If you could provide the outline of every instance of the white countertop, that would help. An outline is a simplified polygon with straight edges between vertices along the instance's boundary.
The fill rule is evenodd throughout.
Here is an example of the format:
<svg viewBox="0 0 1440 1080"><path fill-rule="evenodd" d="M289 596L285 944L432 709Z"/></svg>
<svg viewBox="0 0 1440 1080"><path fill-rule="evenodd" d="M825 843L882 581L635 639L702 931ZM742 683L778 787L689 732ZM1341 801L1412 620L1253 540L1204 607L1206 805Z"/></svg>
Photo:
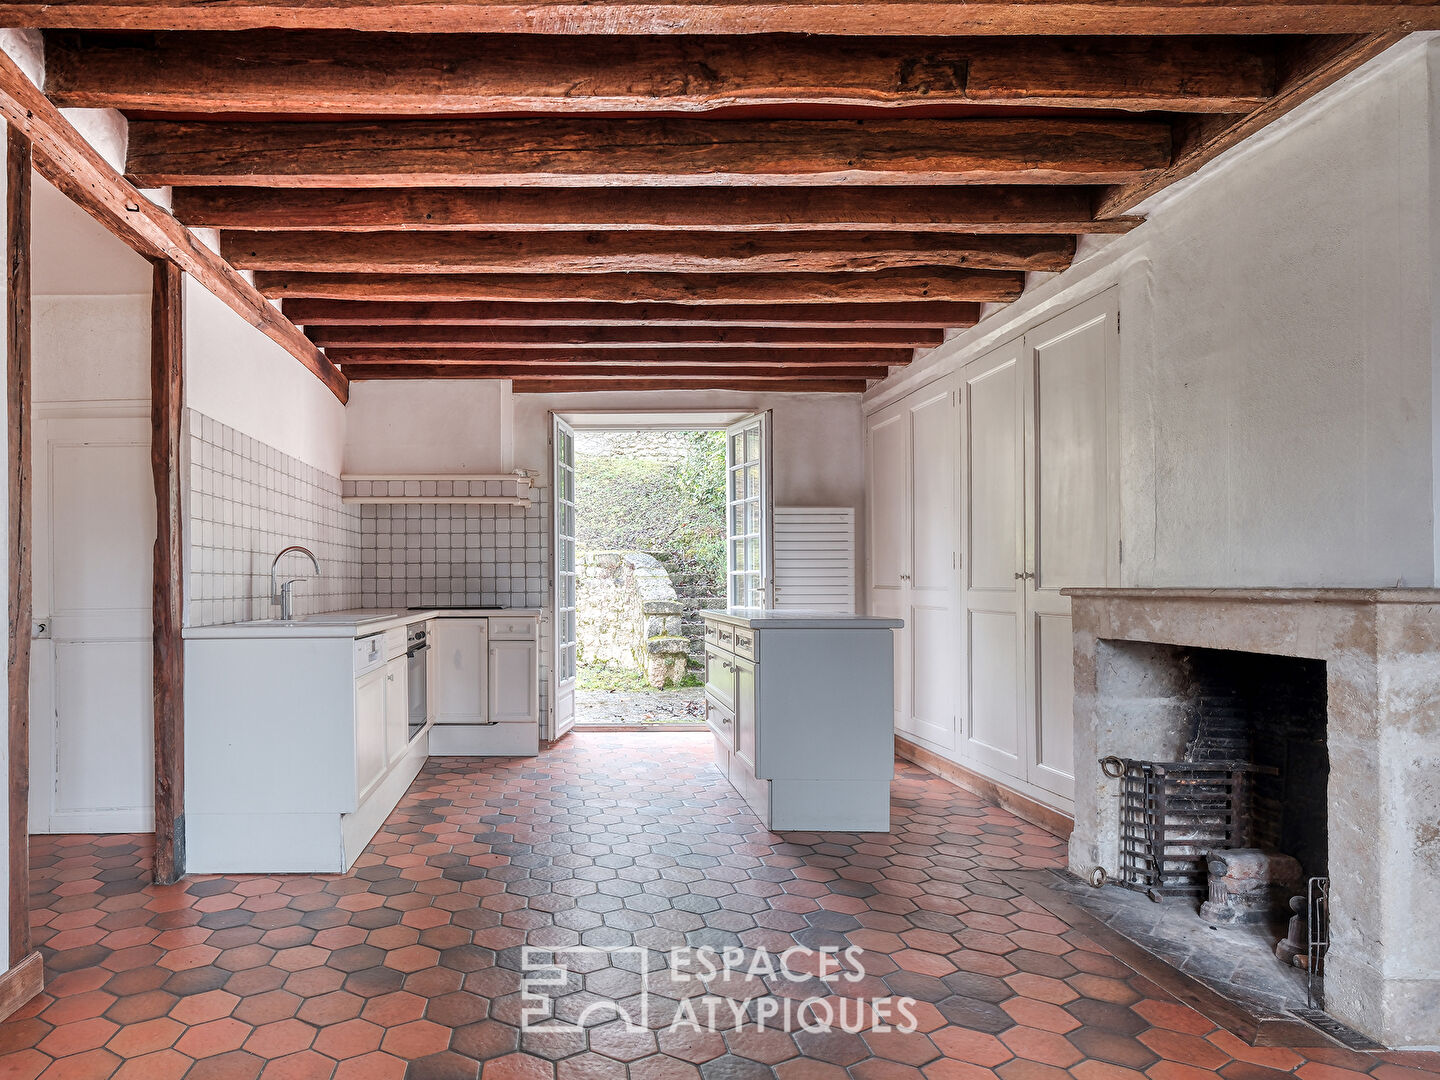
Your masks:
<svg viewBox="0 0 1440 1080"><path fill-rule="evenodd" d="M718 610L704 610L699 613L703 619L715 619L759 629L897 629L903 627L903 620L894 618L820 611L790 610L771 610L755 608L729 608Z"/></svg>
<svg viewBox="0 0 1440 1080"><path fill-rule="evenodd" d="M270 619L202 627L187 627L182 632L183 638L195 640L228 638L358 638L434 618L457 617L537 617L542 613L537 609L512 608L438 609L353 609L299 617L289 621Z"/></svg>

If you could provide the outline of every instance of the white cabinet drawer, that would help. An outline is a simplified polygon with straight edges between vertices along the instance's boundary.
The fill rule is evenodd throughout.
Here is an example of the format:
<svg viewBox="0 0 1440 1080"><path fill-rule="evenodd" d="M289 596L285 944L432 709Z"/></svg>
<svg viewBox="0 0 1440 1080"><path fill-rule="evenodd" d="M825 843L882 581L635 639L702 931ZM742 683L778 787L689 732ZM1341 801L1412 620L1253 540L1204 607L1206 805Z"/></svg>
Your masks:
<svg viewBox="0 0 1440 1080"><path fill-rule="evenodd" d="M756 633L752 629L735 627L732 634L733 648L737 655L752 660L756 660Z"/></svg>
<svg viewBox="0 0 1440 1080"><path fill-rule="evenodd" d="M707 697L705 702L706 716L706 722L717 739L723 743L727 751L733 749L734 741L734 719L733 714L711 699ZM728 773L728 758L727 760L727 775Z"/></svg>
<svg viewBox="0 0 1440 1080"><path fill-rule="evenodd" d="M489 640L536 640L539 622L533 618L500 618L490 617L489 622Z"/></svg>

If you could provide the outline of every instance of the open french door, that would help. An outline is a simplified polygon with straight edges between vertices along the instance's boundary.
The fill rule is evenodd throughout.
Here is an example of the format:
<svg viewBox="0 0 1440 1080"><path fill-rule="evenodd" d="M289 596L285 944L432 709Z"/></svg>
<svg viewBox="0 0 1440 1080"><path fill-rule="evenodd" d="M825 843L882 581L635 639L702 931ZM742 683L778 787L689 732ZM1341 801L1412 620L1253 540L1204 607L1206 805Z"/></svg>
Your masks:
<svg viewBox="0 0 1440 1080"><path fill-rule="evenodd" d="M772 538L773 510L771 472L772 450L772 414L768 411L746 417L726 430L727 601L730 607L771 608L774 600Z"/></svg>
<svg viewBox="0 0 1440 1080"><path fill-rule="evenodd" d="M573 726L575 718L577 621L576 614L576 512L574 431L556 415L553 419L552 441L554 465L553 487L554 495L553 527L555 632L554 637L554 727L552 738L558 738Z"/></svg>

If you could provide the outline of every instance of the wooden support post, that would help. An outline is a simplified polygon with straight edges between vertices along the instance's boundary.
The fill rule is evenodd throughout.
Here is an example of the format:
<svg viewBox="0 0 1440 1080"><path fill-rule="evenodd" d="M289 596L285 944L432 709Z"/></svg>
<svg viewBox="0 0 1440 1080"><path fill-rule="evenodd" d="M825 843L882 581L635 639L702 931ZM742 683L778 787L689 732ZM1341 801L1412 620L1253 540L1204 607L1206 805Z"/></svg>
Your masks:
<svg viewBox="0 0 1440 1080"><path fill-rule="evenodd" d="M181 636L183 593L181 450L184 386L183 319L183 271L168 261L156 260L153 275L151 391L152 433L151 457L156 499L157 527L153 566L153 686L155 791L154 798L155 832L154 877L157 884L171 884L185 875L184 778L184 656Z"/></svg>
<svg viewBox="0 0 1440 1080"><path fill-rule="evenodd" d="M33 155L31 141L7 124L6 193L6 380L8 427L8 478L9 626L8 674L9 804L9 963L17 966L30 954L28 837L29 723L29 689L32 605L31 376L31 322L30 215Z"/></svg>

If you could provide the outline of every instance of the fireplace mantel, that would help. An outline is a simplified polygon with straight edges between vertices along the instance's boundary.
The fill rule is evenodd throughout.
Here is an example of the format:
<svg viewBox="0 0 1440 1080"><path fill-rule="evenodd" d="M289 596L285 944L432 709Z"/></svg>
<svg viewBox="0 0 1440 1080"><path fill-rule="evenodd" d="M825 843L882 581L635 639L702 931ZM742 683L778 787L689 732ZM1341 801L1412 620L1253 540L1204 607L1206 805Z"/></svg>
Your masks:
<svg viewBox="0 0 1440 1080"><path fill-rule="evenodd" d="M1325 978L1328 1011L1357 1030L1390 1046L1440 1046L1440 910L1440 589L1169 588L1165 589L1081 588L1065 590L1073 605L1076 692L1075 707L1076 814L1070 849L1071 871L1087 878L1097 865L1114 874L1118 860L1118 782L1103 776L1097 762L1105 756L1171 761L1176 750L1173 717L1162 704L1164 691L1114 643L1145 643L1320 659L1326 664L1331 938Z"/></svg>

